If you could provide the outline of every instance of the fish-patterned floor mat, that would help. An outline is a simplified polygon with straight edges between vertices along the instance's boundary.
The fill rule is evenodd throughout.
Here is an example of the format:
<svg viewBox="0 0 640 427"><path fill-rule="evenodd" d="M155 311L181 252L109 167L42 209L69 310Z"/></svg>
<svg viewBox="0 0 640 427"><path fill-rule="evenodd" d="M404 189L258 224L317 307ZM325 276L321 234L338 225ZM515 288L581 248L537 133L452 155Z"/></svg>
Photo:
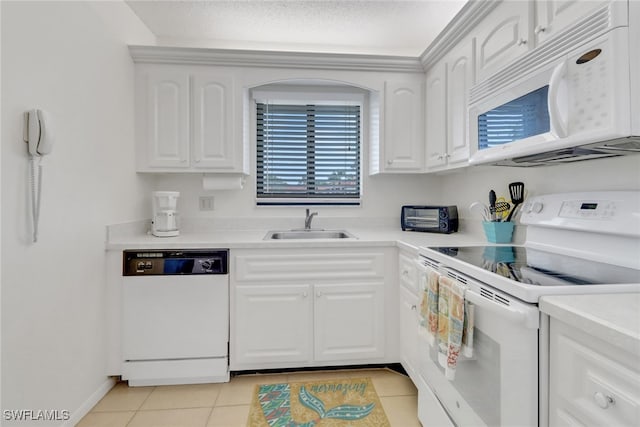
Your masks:
<svg viewBox="0 0 640 427"><path fill-rule="evenodd" d="M261 385L256 386L246 427L391 427L370 378L350 378L344 379Z"/></svg>

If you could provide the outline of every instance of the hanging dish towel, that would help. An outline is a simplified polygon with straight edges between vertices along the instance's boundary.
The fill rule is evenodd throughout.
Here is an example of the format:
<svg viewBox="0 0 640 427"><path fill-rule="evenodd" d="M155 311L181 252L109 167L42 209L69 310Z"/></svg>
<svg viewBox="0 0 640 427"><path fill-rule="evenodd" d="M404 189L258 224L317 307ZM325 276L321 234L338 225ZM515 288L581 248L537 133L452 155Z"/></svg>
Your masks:
<svg viewBox="0 0 640 427"><path fill-rule="evenodd" d="M438 283L438 312L437 323L438 353L438 362L443 368L447 368L447 362L449 342L450 314L450 297L452 280L447 278L444 276L440 276Z"/></svg>
<svg viewBox="0 0 640 427"><path fill-rule="evenodd" d="M462 338L462 353L465 357L469 358L473 357L473 350L474 328L474 304L467 300L464 300L464 328Z"/></svg>
<svg viewBox="0 0 640 427"><path fill-rule="evenodd" d="M420 305L420 312L422 319L421 323L425 328L427 332L427 337L429 344L433 346L438 330L438 305L439 293L438 291L440 274L435 270L427 266L424 266L424 271L421 275L422 298Z"/></svg>
<svg viewBox="0 0 640 427"><path fill-rule="evenodd" d="M464 349L463 354L468 357L472 357L473 325L473 305L464 298L466 287L458 281L442 275L439 280L439 286L441 298L444 294L446 299L441 299L442 306L439 305L440 312L439 321L446 321L446 334L443 328L438 327L442 332L438 334L439 340L439 351L438 358L439 362L445 369L445 378L454 381L458 358L464 345Z"/></svg>

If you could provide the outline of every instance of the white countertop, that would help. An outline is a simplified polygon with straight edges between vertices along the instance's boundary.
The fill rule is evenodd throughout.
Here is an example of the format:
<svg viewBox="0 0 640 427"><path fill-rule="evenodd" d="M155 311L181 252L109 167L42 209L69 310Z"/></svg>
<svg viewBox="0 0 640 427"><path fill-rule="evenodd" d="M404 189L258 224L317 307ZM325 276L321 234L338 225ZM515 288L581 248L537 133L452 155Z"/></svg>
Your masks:
<svg viewBox="0 0 640 427"><path fill-rule="evenodd" d="M463 233L442 234L402 231L396 228L364 228L344 227L348 232L354 235L356 239L324 239L302 240L262 240L270 229L250 230L208 230L201 232L186 231L175 237L156 237L147 233L143 230L132 231L123 233L114 233L109 236L106 243L107 250L141 249L162 248L170 249L177 248L200 248L204 247L227 248L278 248L327 247L398 246L409 250L418 248L422 246L436 246L486 244L484 238L475 234Z"/></svg>
<svg viewBox="0 0 640 427"><path fill-rule="evenodd" d="M540 310L548 315L569 325L585 331L591 335L601 339L632 353L640 356L640 293L629 293L627 294L575 295L542 297L539 304Z"/></svg>

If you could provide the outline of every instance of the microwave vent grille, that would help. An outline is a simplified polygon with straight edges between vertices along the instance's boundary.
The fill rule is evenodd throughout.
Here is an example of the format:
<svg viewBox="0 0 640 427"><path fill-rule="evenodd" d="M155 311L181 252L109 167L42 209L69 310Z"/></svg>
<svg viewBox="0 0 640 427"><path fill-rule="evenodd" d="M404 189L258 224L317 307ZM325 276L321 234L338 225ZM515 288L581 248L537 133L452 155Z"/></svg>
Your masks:
<svg viewBox="0 0 640 427"><path fill-rule="evenodd" d="M628 138L622 138L604 142L600 142L579 147L573 147L537 154L507 159L493 163L494 165L503 166L528 167L540 166L552 164L569 163L593 159L621 156L623 155L640 153L640 137L633 136Z"/></svg>
<svg viewBox="0 0 640 427"><path fill-rule="evenodd" d="M560 33L554 38L546 42L509 66L478 84L470 89L470 103L474 104L491 95L496 91L509 86L526 74L549 63L567 52L567 50L605 31L613 26L612 11L613 1L598 9L593 13L579 21L568 29Z"/></svg>

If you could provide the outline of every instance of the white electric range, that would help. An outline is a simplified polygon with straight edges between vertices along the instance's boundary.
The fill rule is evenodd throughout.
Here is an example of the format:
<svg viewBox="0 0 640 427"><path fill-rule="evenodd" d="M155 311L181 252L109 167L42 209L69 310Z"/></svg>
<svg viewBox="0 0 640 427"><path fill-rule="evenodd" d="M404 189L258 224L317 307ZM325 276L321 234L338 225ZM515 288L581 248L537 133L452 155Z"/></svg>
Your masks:
<svg viewBox="0 0 640 427"><path fill-rule="evenodd" d="M537 305L540 298L547 295L640 292L640 191L609 191L554 194L533 197L523 203L520 223L527 225L525 244L519 246L499 245L447 247L425 247L420 250L421 264L466 284L465 298L475 305L474 353L472 358L459 358L455 381L446 380L443 368L437 363L437 350L427 344L422 343L421 373L451 419L457 426L547 425L546 389L548 344L548 318L540 315Z"/></svg>

